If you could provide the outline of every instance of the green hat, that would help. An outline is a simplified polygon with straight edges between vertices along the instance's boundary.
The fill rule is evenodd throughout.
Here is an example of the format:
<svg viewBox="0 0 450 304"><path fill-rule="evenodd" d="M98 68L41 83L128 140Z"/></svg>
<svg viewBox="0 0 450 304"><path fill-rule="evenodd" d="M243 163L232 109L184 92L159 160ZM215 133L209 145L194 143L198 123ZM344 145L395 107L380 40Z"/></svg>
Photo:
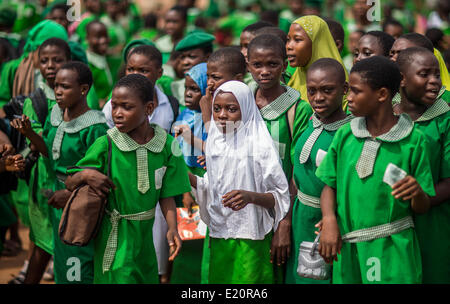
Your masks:
<svg viewBox="0 0 450 304"><path fill-rule="evenodd" d="M5 6L0 8L0 25L6 26L7 27L11 27L14 25L17 15L16 11L8 7Z"/></svg>
<svg viewBox="0 0 450 304"><path fill-rule="evenodd" d="M147 39L143 38L145 39L139 39L133 40L128 43L123 50L122 55L124 62L128 61L127 60L128 55L132 48L134 48L138 46L145 45L155 46L155 44L151 41Z"/></svg>
<svg viewBox="0 0 450 304"><path fill-rule="evenodd" d="M69 41L68 43L69 47L70 47L72 60L77 61L84 62L82 63L88 64L88 61L87 56L85 51L79 43L73 41Z"/></svg>
<svg viewBox="0 0 450 304"><path fill-rule="evenodd" d="M200 48L212 47L212 43L215 39L215 36L202 32L192 32L186 36L176 45L175 50L176 51L185 51Z"/></svg>
<svg viewBox="0 0 450 304"><path fill-rule="evenodd" d="M63 40L68 41L68 35L66 29L61 25L51 20L45 20L40 22L31 29L28 33L27 39L24 48L24 52L29 52L34 51L46 40L50 38L59 38Z"/></svg>

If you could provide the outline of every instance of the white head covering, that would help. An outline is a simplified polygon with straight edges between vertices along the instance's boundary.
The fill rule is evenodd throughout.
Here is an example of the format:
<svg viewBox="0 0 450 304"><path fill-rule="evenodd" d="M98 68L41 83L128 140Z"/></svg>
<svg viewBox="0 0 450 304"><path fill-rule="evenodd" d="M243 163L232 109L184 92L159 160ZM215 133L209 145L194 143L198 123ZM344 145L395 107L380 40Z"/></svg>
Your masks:
<svg viewBox="0 0 450 304"><path fill-rule="evenodd" d="M214 101L220 92L232 93L238 102L241 110L241 122L235 131L224 134L212 119L205 150L207 171L204 178L197 178L197 192L202 220L210 227L210 236L220 238L240 238L258 240L262 240L272 229L276 230L280 220L284 218L290 206L288 183L281 166L279 156L271 137L256 105L253 94L247 85L238 81L228 81L220 86L215 92ZM260 193L272 193L275 199L275 206L272 210L253 204L249 204L238 212L222 205L222 196L233 190L245 190Z"/></svg>

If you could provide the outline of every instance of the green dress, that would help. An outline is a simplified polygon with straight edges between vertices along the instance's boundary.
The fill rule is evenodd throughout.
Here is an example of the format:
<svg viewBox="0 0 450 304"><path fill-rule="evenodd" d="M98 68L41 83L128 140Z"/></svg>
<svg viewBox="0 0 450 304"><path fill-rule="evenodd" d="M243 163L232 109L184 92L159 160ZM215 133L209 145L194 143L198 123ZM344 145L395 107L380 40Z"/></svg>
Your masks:
<svg viewBox="0 0 450 304"><path fill-rule="evenodd" d="M151 232L154 221L154 209L158 201L162 198L172 197L190 191L190 186L186 166L177 142L160 127L154 124L150 124L155 131L154 137L147 143L143 145L139 145L126 134L119 132L117 128L109 129L108 134L111 138L112 151L111 166L111 178L116 187L110 194L105 217L95 241L94 270L94 283L159 283L157 261ZM78 162L76 166L86 166L95 167L106 174L108 143L106 135L98 139L86 153L85 157ZM112 231L112 223L115 223L116 230ZM80 169L72 169L67 171L72 173Z"/></svg>
<svg viewBox="0 0 450 304"><path fill-rule="evenodd" d="M94 82L95 88L97 94L100 99L106 99L111 91L113 86L113 79L106 57L97 54L87 49L86 53L88 60L90 69L91 69Z"/></svg>
<svg viewBox="0 0 450 304"><path fill-rule="evenodd" d="M52 109L51 114L45 123L43 135L47 148L52 171L56 174L56 178L52 188L53 191L65 189L64 181L66 177L66 171L67 167L75 165L85 154L88 149L95 141L99 137L105 134L108 128L103 113L95 110L90 110L76 118L67 122L63 121L62 111L56 104ZM55 282L58 284L74 284L79 283L88 284L93 282L93 242L84 247L71 246L63 243L59 238L58 229L63 209L59 209L51 208L51 216L54 240L54 264ZM80 267L77 272L74 268L77 263Z"/></svg>
<svg viewBox="0 0 450 304"><path fill-rule="evenodd" d="M52 188L54 181L54 174L50 168L50 164L48 158L40 156L32 170L30 175L28 197L28 208L30 224L30 231L29 235L30 239L34 244L48 253L53 255L54 242L53 241L53 233L50 214L51 214L51 208L48 204L47 192ZM28 98L24 101L23 114L30 118L32 130L38 134L43 134L43 128L33 107L31 99ZM44 86L44 92L47 97L48 107L48 113L47 117L50 115L52 107L57 103L51 90L48 86Z"/></svg>
<svg viewBox="0 0 450 304"><path fill-rule="evenodd" d="M3 64L0 79L0 107L2 107L9 102L12 97L12 91L15 75L18 68L20 64L25 57L24 55L19 58L15 59Z"/></svg>
<svg viewBox="0 0 450 304"><path fill-rule="evenodd" d="M261 114L273 139L279 153L282 163L282 167L286 177L290 180L292 173L293 160L292 160L295 144L307 127L308 123L313 111L308 102L300 99L300 93L291 87L283 86L286 90L283 94L269 104L260 109ZM289 116L291 111L293 111L291 117L293 118L291 123Z"/></svg>
<svg viewBox="0 0 450 304"><path fill-rule="evenodd" d="M323 182L336 190L336 204L337 222L344 242L333 266L332 282L352 284L363 283L422 283L422 266L419 246L415 230L413 228L411 202L396 198L392 194L391 184L402 177L402 173L414 176L426 194L433 196L434 191L426 139L423 133L413 128L413 124L408 115L402 114L396 124L386 133L373 139L367 130L365 117L357 117L337 131L327 153L316 172L317 177ZM366 228L373 228L370 233Z"/></svg>
<svg viewBox="0 0 450 304"><path fill-rule="evenodd" d="M164 35L156 40L155 43L157 49L161 52L163 60L163 64L167 63L174 48L174 44L170 35Z"/></svg>
<svg viewBox="0 0 450 304"><path fill-rule="evenodd" d="M327 151L337 130L344 125L349 122L352 116L348 116L344 119L328 124L323 124L314 114L309 122L308 127L298 140L295 146L294 163L294 179L299 191L293 207L292 216L292 227L293 245L292 258L288 259L286 279L286 283L307 284L325 284L330 283L330 280L317 280L301 277L297 273L299 248L302 241L313 242L315 238L316 224L321 220L322 216L319 200L324 184L315 175L316 170Z"/></svg>
<svg viewBox="0 0 450 304"><path fill-rule="evenodd" d="M421 251L423 270L423 283L440 284L446 284L450 283L450 209L450 199L437 206L433 206L426 214L415 216L415 227L419 241ZM442 180L450 177L450 109L447 103L442 99L438 99L433 105L415 121L415 127L426 135L429 142L430 142L429 157L431 164L431 172L434 184Z"/></svg>

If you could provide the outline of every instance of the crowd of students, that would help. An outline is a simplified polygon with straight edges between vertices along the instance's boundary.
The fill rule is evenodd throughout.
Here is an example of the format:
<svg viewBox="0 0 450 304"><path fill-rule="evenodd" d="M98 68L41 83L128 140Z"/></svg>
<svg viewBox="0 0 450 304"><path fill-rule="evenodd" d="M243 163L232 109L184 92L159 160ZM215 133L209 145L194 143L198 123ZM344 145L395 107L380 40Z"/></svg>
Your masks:
<svg viewBox="0 0 450 304"><path fill-rule="evenodd" d="M38 283L47 275L58 284L125 283L182 283L229 284L450 283L450 152L449 71L450 8L448 1L438 0L429 8L420 1L387 1L380 7L381 21L369 21L370 6L363 0L330 1L294 0L274 2L264 1L209 1L209 6L201 11L194 1L180 1L159 17L153 12L143 15L137 1L84 0L81 19L70 22L65 1L41 1L35 3L13 0L0 5L0 177L0 249L3 255L15 255L22 245L18 233L18 222L29 228L30 249L22 270L10 283ZM58 231L63 209L73 191L85 183L109 202L97 236L84 248L62 243ZM329 278L320 280L299 274L301 242L313 242L319 234L319 255L332 266ZM207 231L200 247L188 247L189 241L182 241L177 228L177 208L184 207L191 211L196 204ZM177 259L185 268L174 267Z"/></svg>

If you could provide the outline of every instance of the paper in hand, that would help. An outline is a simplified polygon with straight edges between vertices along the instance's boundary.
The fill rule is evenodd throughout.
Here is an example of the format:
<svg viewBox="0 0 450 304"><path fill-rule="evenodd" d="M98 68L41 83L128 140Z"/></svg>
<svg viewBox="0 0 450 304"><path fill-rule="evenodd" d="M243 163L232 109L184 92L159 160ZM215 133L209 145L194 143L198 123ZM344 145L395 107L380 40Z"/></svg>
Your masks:
<svg viewBox="0 0 450 304"><path fill-rule="evenodd" d="M407 173L403 170L395 165L391 163L389 163L385 171L384 177L383 178L383 182L384 182L392 187L393 187L393 185L407 176Z"/></svg>

